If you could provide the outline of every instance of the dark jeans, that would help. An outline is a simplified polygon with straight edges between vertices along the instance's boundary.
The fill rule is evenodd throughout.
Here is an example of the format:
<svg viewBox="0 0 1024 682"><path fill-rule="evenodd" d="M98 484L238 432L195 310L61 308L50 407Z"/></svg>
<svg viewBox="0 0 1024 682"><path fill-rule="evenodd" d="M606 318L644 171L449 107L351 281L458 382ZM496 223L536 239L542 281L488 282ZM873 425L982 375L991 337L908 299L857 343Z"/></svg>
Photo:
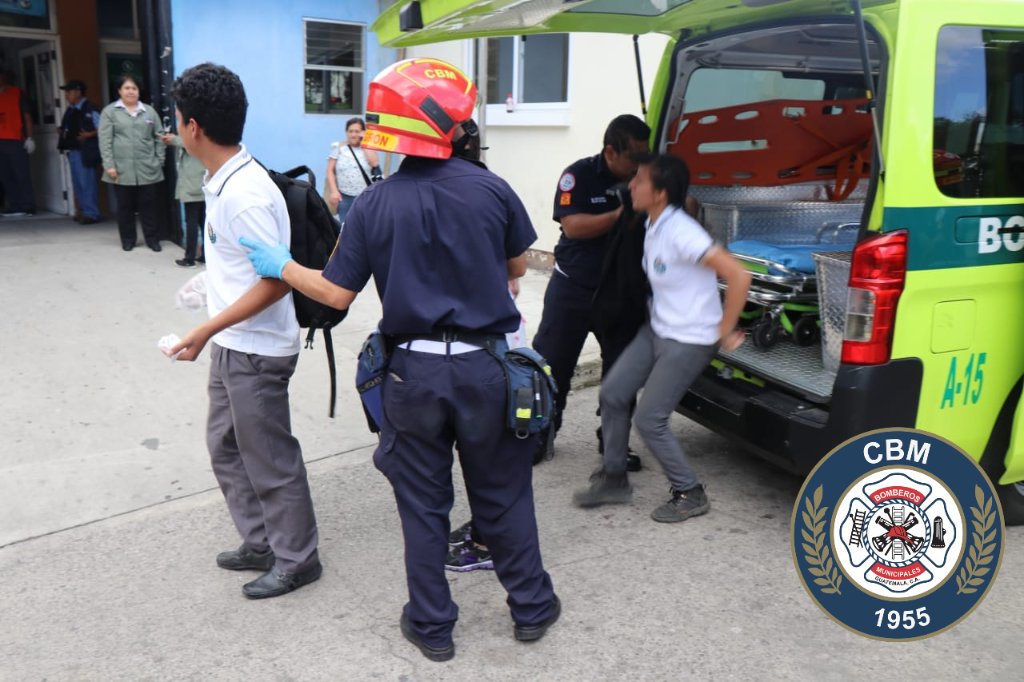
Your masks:
<svg viewBox="0 0 1024 682"><path fill-rule="evenodd" d="M189 261L196 260L198 242L205 222L206 208L205 201L199 202L186 202L183 204L184 208L185 224L185 259Z"/></svg>
<svg viewBox="0 0 1024 682"><path fill-rule="evenodd" d="M341 198L338 203L337 214L338 221L343 224L352 205L356 197L356 196L341 193Z"/></svg>
<svg viewBox="0 0 1024 682"><path fill-rule="evenodd" d="M138 212L141 221L144 238L147 244L152 244L160 241L156 215L157 207L157 194L159 183L145 185L114 185L117 204L117 222L122 243L135 244L137 240L136 221L135 216Z"/></svg>
<svg viewBox="0 0 1024 682"><path fill-rule="evenodd" d="M34 193L31 179L28 155L24 148L22 140L0 140L0 183L4 187L9 210L30 213L35 212L35 206Z"/></svg>
<svg viewBox="0 0 1024 682"><path fill-rule="evenodd" d="M75 196L81 216L94 220L99 220L100 216L98 200L98 184L95 166L88 166L82 163L82 152L78 150L69 150L67 154Z"/></svg>

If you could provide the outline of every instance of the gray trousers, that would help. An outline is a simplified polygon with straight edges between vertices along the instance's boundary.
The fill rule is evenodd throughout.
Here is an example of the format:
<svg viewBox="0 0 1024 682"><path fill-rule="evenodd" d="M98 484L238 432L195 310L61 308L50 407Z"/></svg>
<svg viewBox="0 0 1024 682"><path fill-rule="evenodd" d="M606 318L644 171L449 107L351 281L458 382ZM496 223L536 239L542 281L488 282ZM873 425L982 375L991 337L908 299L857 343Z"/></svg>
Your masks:
<svg viewBox="0 0 1024 682"><path fill-rule="evenodd" d="M214 474L223 493L233 520L245 544L256 551L263 552L269 547L275 552L277 568L292 573L306 569L316 563L318 538L315 516L300 445L291 432L288 384L297 364L297 356L275 357L237 352L212 344L207 439Z"/></svg>
<svg viewBox="0 0 1024 682"><path fill-rule="evenodd" d="M674 490L684 491L700 484L682 448L670 430L670 419L683 395L714 355L718 345L692 345L658 337L646 322L603 379L600 390L601 421L604 440L604 469L612 474L626 472L631 402L642 387L643 392L633 417L633 423L650 451L659 461Z"/></svg>

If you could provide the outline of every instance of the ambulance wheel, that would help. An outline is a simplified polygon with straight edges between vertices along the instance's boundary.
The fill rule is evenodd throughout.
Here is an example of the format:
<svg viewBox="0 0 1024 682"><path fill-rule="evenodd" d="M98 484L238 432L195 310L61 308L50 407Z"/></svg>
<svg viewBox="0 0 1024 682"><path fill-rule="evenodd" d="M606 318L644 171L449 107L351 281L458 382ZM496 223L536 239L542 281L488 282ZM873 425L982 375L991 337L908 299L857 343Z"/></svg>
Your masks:
<svg viewBox="0 0 1024 682"><path fill-rule="evenodd" d="M820 337L820 331L818 326L817 319L811 316L803 316L798 319L794 325L793 335L793 339L796 344L800 346L808 346L812 345L818 341Z"/></svg>
<svg viewBox="0 0 1024 682"><path fill-rule="evenodd" d="M1024 525L1024 481L1007 485L997 485L998 492L1003 511L1005 524L1008 526Z"/></svg>
<svg viewBox="0 0 1024 682"><path fill-rule="evenodd" d="M777 342L780 327L775 320L768 318L764 318L753 327L751 336L755 345L760 348L769 348Z"/></svg>

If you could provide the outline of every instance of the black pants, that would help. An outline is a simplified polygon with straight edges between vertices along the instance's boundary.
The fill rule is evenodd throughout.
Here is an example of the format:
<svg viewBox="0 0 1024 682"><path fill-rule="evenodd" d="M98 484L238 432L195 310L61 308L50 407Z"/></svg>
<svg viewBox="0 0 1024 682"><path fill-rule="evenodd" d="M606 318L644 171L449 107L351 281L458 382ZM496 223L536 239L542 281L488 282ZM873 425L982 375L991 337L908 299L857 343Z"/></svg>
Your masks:
<svg viewBox="0 0 1024 682"><path fill-rule="evenodd" d="M9 210L28 213L35 213L35 202L28 155L21 140L6 140L0 140L0 179L5 191Z"/></svg>
<svg viewBox="0 0 1024 682"><path fill-rule="evenodd" d="M594 330L592 308L594 289L580 284L554 270L550 278L545 295L542 319L533 341L533 347L548 361L558 388L555 413L553 422L556 432L560 427L572 376L588 334ZM602 356L606 355L603 339L597 338L602 345Z"/></svg>
<svg viewBox="0 0 1024 682"><path fill-rule="evenodd" d="M185 260L194 261L197 254L197 248L199 237L205 221L206 210L205 205L205 201L197 202L184 202L185 223Z"/></svg>
<svg viewBox="0 0 1024 682"><path fill-rule="evenodd" d="M409 600L404 609L414 631L431 647L450 646L458 609L453 602L444 566L453 496L453 444L457 451L475 526L493 555L495 573L508 594L507 602L516 625L536 626L551 615L554 595L551 579L543 567L535 517L530 451L536 446L535 438L519 439L505 427L506 380L500 363L484 350L446 356L398 349L394 351L382 389L384 420L373 462L392 484L403 529L407 583Z"/></svg>
<svg viewBox="0 0 1024 682"><path fill-rule="evenodd" d="M117 208L117 222L122 243L134 245L137 240L135 217L137 212L141 221L144 238L147 244L160 243L156 212L157 208L157 194L159 183L145 185L114 185Z"/></svg>

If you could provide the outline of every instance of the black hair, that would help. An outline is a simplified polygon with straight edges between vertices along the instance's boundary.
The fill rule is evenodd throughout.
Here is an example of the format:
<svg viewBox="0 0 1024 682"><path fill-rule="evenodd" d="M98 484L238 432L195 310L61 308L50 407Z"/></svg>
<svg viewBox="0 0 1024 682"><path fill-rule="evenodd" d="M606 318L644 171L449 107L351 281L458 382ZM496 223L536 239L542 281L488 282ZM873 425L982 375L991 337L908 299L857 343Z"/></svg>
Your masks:
<svg viewBox="0 0 1024 682"><path fill-rule="evenodd" d="M666 191L668 204L681 208L685 208L685 202L690 182L690 172L685 162L681 158L667 154L649 154L638 159L638 164L649 168L652 185L657 191Z"/></svg>
<svg viewBox="0 0 1024 682"><path fill-rule="evenodd" d="M131 81L137 88L141 90L141 87L136 77L130 74L121 74L116 81L116 90L119 91L123 86L126 82Z"/></svg>
<svg viewBox="0 0 1024 682"><path fill-rule="evenodd" d="M239 144L242 137L248 104L243 85L238 75L223 66L206 62L186 69L174 82L172 95L184 122L194 119L207 137L217 145L230 146Z"/></svg>
<svg viewBox="0 0 1024 682"><path fill-rule="evenodd" d="M366 127L365 123L362 118L358 117L353 117L346 121L344 129L347 131L349 127L355 124L359 124L362 130L365 131Z"/></svg>
<svg viewBox="0 0 1024 682"><path fill-rule="evenodd" d="M605 130L603 143L606 147L610 145L618 154L628 151L633 141L648 141L651 133L650 129L644 121L634 115L624 114L613 119Z"/></svg>

